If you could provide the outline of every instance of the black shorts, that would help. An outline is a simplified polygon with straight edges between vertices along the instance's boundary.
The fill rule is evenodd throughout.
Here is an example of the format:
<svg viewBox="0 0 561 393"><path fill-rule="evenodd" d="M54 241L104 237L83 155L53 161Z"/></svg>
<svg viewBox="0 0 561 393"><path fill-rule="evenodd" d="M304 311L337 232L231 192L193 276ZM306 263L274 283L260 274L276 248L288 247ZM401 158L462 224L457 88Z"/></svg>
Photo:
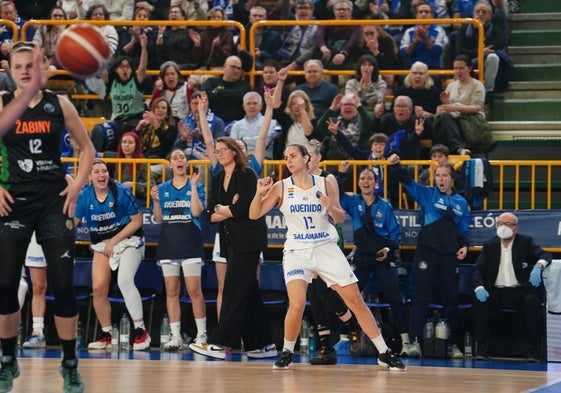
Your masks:
<svg viewBox="0 0 561 393"><path fill-rule="evenodd" d="M73 219L62 213L65 198L58 195L67 185L66 180L58 182L45 182L13 186L8 190L16 202L12 206L12 212L6 217L0 217L0 237L13 237L30 239L33 231L36 231L36 237L39 244L49 239L75 236Z"/></svg>

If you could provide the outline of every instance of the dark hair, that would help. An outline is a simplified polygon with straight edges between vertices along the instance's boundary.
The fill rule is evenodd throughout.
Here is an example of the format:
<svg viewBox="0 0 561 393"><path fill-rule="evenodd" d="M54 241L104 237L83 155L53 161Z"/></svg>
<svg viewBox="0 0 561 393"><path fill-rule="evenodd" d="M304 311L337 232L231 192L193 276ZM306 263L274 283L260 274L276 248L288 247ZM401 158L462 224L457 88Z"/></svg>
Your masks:
<svg viewBox="0 0 561 393"><path fill-rule="evenodd" d="M175 119L173 115L173 113L170 102L164 97L162 96L158 97L151 102L150 107L150 111L153 112L155 108L160 102L165 101L167 107L166 112L166 118L164 122L165 125L170 126L174 126L175 124Z"/></svg>
<svg viewBox="0 0 561 393"><path fill-rule="evenodd" d="M123 61L127 61L129 65L131 68L131 80L136 74L136 68L131 57L125 55L121 55L117 57L116 57L113 63L111 68L111 72L116 76L118 76L116 71Z"/></svg>
<svg viewBox="0 0 561 393"><path fill-rule="evenodd" d="M371 147L373 143L383 143L387 144L388 138L388 137L386 134L382 133L376 133L369 137L368 142L370 147Z"/></svg>
<svg viewBox="0 0 561 393"><path fill-rule="evenodd" d="M274 67L277 72L282 68L281 64L277 61L273 59L267 59L267 60L263 62L262 67L263 70L266 67Z"/></svg>
<svg viewBox="0 0 561 393"><path fill-rule="evenodd" d="M449 169L450 175L452 178L453 179L454 179L455 171L453 165L449 163L441 163L435 168L435 172L440 168L445 168Z"/></svg>
<svg viewBox="0 0 561 393"><path fill-rule="evenodd" d="M115 180L109 175L108 183L108 187L112 195L114 200L114 204L112 207L113 211L117 211L118 207L118 192ZM97 158L93 160L92 167L92 171L94 166L99 164L104 165L107 170L108 170L107 164L104 161L100 159Z"/></svg>
<svg viewBox="0 0 561 393"><path fill-rule="evenodd" d="M436 144L432 146L429 152L430 156L431 155L435 153L441 153L447 157L448 157L450 153L450 149L446 146L442 144Z"/></svg>
<svg viewBox="0 0 561 393"><path fill-rule="evenodd" d="M181 6L177 5L172 5L174 6L170 6L168 10L168 19L169 17L169 11L173 8L177 8L179 9L181 14L184 18L184 19L188 19L188 17L185 11Z"/></svg>
<svg viewBox="0 0 561 393"><path fill-rule="evenodd" d="M373 174L375 182L377 180L377 176L375 171L371 168L369 167L365 167L360 171L359 176L364 172L369 172Z"/></svg>
<svg viewBox="0 0 561 393"><path fill-rule="evenodd" d="M217 138L215 144L222 143L226 145L230 150L234 151L234 155L235 167L237 169L245 169L248 165L248 160L238 144L233 138L224 136L226 137L221 137Z"/></svg>
<svg viewBox="0 0 561 393"><path fill-rule="evenodd" d="M86 20L90 20L95 9L101 8L104 14L104 18L105 20L109 20L110 18L110 14L108 10L105 5L101 4L94 4L90 6L90 7L86 12L85 18Z"/></svg>
<svg viewBox="0 0 561 393"><path fill-rule="evenodd" d="M465 63L469 68L473 68L470 58L467 55L463 54L459 54L461 55L457 55L454 59L454 63L456 61L461 61Z"/></svg>
<svg viewBox="0 0 561 393"><path fill-rule="evenodd" d="M289 144L284 150L285 153L289 148L293 147L297 148L300 152L303 157L308 157L308 162L307 160L306 165L307 169L311 158L311 157L307 150L306 146L305 146L301 144Z"/></svg>
<svg viewBox="0 0 561 393"><path fill-rule="evenodd" d="M363 55L357 60L355 70L355 79L360 81L362 77L361 72L361 65L366 62L371 63L374 67L371 77L371 82L377 82L379 78L379 66L377 61L375 57L369 54Z"/></svg>

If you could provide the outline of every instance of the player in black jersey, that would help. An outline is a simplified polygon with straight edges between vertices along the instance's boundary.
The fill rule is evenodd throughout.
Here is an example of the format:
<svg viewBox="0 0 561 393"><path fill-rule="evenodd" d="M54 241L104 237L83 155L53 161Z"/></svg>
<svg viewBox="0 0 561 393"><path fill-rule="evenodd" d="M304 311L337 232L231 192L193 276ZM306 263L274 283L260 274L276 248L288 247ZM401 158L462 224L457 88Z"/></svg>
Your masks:
<svg viewBox="0 0 561 393"><path fill-rule="evenodd" d="M45 66L41 61L42 53L31 44L22 42L14 44L10 56L11 72L17 87L15 91L2 97L0 104L0 151L3 161L0 170L0 253L2 260L0 267L0 336L2 351L0 374L0 393L12 390L13 379L20 375L15 353L17 331L20 324L20 315L17 297L18 284L31 234L36 231L37 241L43 247L48 267L48 285L55 297L55 322L63 350L63 359L60 371L64 379L64 392L83 392L83 385L78 372L75 352L78 310L73 284L74 243L75 239L73 217L77 197L86 180L93 161L94 151L91 142L75 108L68 99L40 89L45 83L47 78ZM63 128L68 130L82 152L80 158L80 165L75 181L66 181L64 169L60 161L60 141Z"/></svg>

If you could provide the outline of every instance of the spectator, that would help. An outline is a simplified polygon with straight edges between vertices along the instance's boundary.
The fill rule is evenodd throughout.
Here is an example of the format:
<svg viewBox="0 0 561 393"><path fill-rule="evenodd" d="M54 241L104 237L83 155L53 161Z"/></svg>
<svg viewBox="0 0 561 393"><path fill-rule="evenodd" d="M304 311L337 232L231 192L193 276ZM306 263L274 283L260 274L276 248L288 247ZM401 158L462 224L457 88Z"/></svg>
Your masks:
<svg viewBox="0 0 561 393"><path fill-rule="evenodd" d="M441 59L443 50L449 41L443 28L439 25L432 25L420 23L409 28L404 32L400 47L400 57L406 62L408 67L411 67L414 62L420 61L426 64L431 69L441 69ZM415 10L416 19L433 19L434 15L432 7L426 3L420 3Z"/></svg>
<svg viewBox="0 0 561 393"><path fill-rule="evenodd" d="M246 115L241 119L235 122L232 127L229 135L236 140L243 140L246 145L246 148L249 155L254 155L260 128L264 120L264 116L260 113L263 106L262 98L257 92L251 91L244 95L243 100L243 107ZM277 122L273 119L270 123L269 130L267 134L267 146L272 143L276 133Z"/></svg>
<svg viewBox="0 0 561 393"><path fill-rule="evenodd" d="M128 131L132 127L137 124L144 112L145 108L142 93L141 85L145 78L147 59L147 53L146 49L147 39L145 35L141 35L141 40L142 52L139 67L136 71L133 67L132 60L127 57L118 57L113 64L110 75L102 75L107 81L113 111L112 118L116 124L112 131L115 131L117 135L112 139L113 143L108 144L109 139L107 133L108 129L100 125L96 125L92 130L91 137L97 152L116 151L118 141L122 132Z"/></svg>
<svg viewBox="0 0 561 393"><path fill-rule="evenodd" d="M461 341L457 323L458 285L457 271L458 264L466 258L468 250L470 214L467 201L453 190L454 170L450 164L441 164L435 168L435 186L422 186L413 180L406 169L399 165L399 156L394 154L388 158L390 169L397 177L411 197L420 205L422 225L413 262L415 278L412 301L410 337L415 340L411 349L416 356L421 356L421 346L417 343L423 340L423 332L430 300L434 291L435 282L438 282L441 301L444 305L443 314L450 326L450 356L456 360L464 357L458 346Z"/></svg>
<svg viewBox="0 0 561 393"><path fill-rule="evenodd" d="M115 20L133 20L134 4L134 0L99 0L107 9L109 13L109 18L106 19Z"/></svg>
<svg viewBox="0 0 561 393"><path fill-rule="evenodd" d="M281 45L281 35L279 30L273 26L267 26L255 29L255 49L254 56L256 65L256 69L261 70L265 61L276 57L276 54ZM255 6L250 9L249 20L248 24L245 26L247 35L246 40L246 44L249 49L249 37L251 28L254 23L267 20L267 13L264 7L259 6Z"/></svg>
<svg viewBox="0 0 561 393"><path fill-rule="evenodd" d="M178 123L178 127L179 133L173 147L183 149L189 159L207 159L207 148L203 136L199 106L204 92L194 92L189 103L191 112L183 121ZM225 136L224 123L222 119L214 114L209 108L204 113L204 117L209 126L213 141L220 137Z"/></svg>
<svg viewBox="0 0 561 393"><path fill-rule="evenodd" d="M196 0L192 1L186 0L171 0L171 6L180 6L184 12L186 16L186 20L206 20L208 15L209 6L209 2L202 0Z"/></svg>
<svg viewBox="0 0 561 393"><path fill-rule="evenodd" d="M223 64L223 75L207 79L200 88L207 93L210 105L210 109L224 121L226 125L233 121L240 119L244 116L243 107L243 97L249 90L249 86L248 82L242 79L242 63L239 57L235 56L229 56Z"/></svg>
<svg viewBox="0 0 561 393"><path fill-rule="evenodd" d="M387 33L378 25L364 25L362 28L362 38L359 45L351 56L354 58L353 62L357 63L359 58L367 54L373 56L377 62L379 70L393 70L402 68L397 59L397 47L392 37ZM381 75L386 82L388 95L393 92L394 82L394 75Z"/></svg>
<svg viewBox="0 0 561 393"><path fill-rule="evenodd" d="M138 123L135 129L141 140L143 154L145 158L166 158L170 152L174 142L177 137L177 127L174 120L169 102L163 97L159 97L152 102L150 110L143 113L142 118Z"/></svg>
<svg viewBox="0 0 561 393"><path fill-rule="evenodd" d="M326 69L347 69L355 67L351 62L350 52L351 54L358 45L360 41L361 29L359 25L344 25L340 26L332 25L320 25L314 35L314 39L322 61ZM353 3L349 0L335 0L333 4L333 8L335 15L335 20L340 21L351 20L352 15ZM338 80L336 75L332 80ZM339 79L339 84L343 81Z"/></svg>
<svg viewBox="0 0 561 393"><path fill-rule="evenodd" d="M151 0L141 1L135 0L135 8L144 8L150 12L153 20L165 20L167 17L167 13L170 6L175 5L173 0L171 5L170 0Z"/></svg>
<svg viewBox="0 0 561 393"><path fill-rule="evenodd" d="M429 154L430 154L430 160L434 162L438 165L443 164L448 162L448 158L450 151L447 147L441 144L436 144L431 147ZM419 175L418 179L418 183L426 186L431 185L430 172L433 171L433 167L431 166L423 170ZM457 185L455 181L455 186Z"/></svg>
<svg viewBox="0 0 561 393"><path fill-rule="evenodd" d="M206 330L206 308L203 295L201 281L201 273L203 262L201 257L204 253L200 217L204 210L206 202L206 193L203 185L199 183L201 174L197 172L190 177L187 175L188 161L184 152L180 149L176 149L171 152L169 165L173 173L172 179L152 188L151 195L154 201L153 212L155 221L162 225L159 238L157 255L158 263L162 268L166 292L166 307L169 317L171 334L168 342L162 343L164 350L179 350L183 348L181 333L181 308L179 298L181 290L180 272L183 271L185 286L188 295L191 301L197 332L194 342L199 345L206 344L207 339Z"/></svg>
<svg viewBox="0 0 561 393"><path fill-rule="evenodd" d="M494 25L492 21L492 8L490 4L483 0L479 0L474 9L474 18L480 22L484 27L485 33L485 39L483 51L484 61L486 99L497 98L502 98L492 93L496 88L502 89L508 85L509 79L512 72L512 62L506 53L507 38L499 26ZM471 60L473 66L477 65L478 59L478 31L470 24L462 27L458 36L457 49L458 53L467 55Z"/></svg>
<svg viewBox="0 0 561 393"><path fill-rule="evenodd" d="M355 70L355 77L347 81L344 92L348 95L357 94L364 109L369 112L373 112L374 108L376 104L385 102L386 90L387 86L385 81L380 77L378 63L373 56L367 54L360 57L356 63Z"/></svg>
<svg viewBox="0 0 561 393"><path fill-rule="evenodd" d="M147 37L148 68L151 69L158 68L156 52L157 29L151 26L131 26L127 28L123 26L119 33L119 45L117 51L119 54L129 56L132 60L135 67L139 66L142 49L140 43L140 35L144 33ZM150 11L144 8L137 8L134 12L133 19L136 21L147 21L151 20L151 16Z"/></svg>
<svg viewBox="0 0 561 393"><path fill-rule="evenodd" d="M121 176L119 176L121 184L132 189L135 196L139 199L145 199L147 188L147 164L139 164L132 162L120 163L117 172ZM118 158L128 159L126 160L144 158L142 151L142 146L138 133L130 131L123 134L121 137L116 156Z"/></svg>
<svg viewBox="0 0 561 393"><path fill-rule="evenodd" d="M183 77L180 72L180 68L178 64L172 61L165 61L160 68L159 79L156 83L152 95L152 100L163 96L170 104L175 121L178 123L184 119L189 113L189 100L194 92L191 86L183 80Z"/></svg>
<svg viewBox="0 0 561 393"><path fill-rule="evenodd" d="M256 90L263 99L265 87L266 88L272 89L276 100L274 104L273 119L280 121L281 117L286 116L285 110L288 97L291 91L290 88L286 87L286 80L288 72L286 68L282 69L280 64L274 60L266 60L263 64L262 82ZM278 86L278 90L274 90ZM265 113L263 109L261 113Z"/></svg>
<svg viewBox="0 0 561 393"><path fill-rule="evenodd" d="M69 20L80 19L85 19L85 15L87 11L90 6L91 0L58 0L57 2L60 7L64 10Z"/></svg>
<svg viewBox="0 0 561 393"><path fill-rule="evenodd" d="M473 273L473 286L475 290L474 309L475 329L475 339L479 342L476 360L487 360L489 353L490 323L492 315L500 314L500 310L505 307L524 310L527 332L528 349L527 358L529 362L540 362L540 357L538 353L542 340L543 324L542 307L540 303L540 291L543 291L542 280L542 270L552 262L552 256L535 243L531 236L519 234L518 218L515 214L507 212L502 214L497 218L496 227L496 236L484 242L482 250L475 265Z"/></svg>
<svg viewBox="0 0 561 393"><path fill-rule="evenodd" d="M21 30L27 21L18 15L18 11L14 3L7 1L3 1L0 4L0 13L1 19L9 20L16 24L18 31L18 37L13 37L13 29L7 25L0 25L0 52L2 60L6 60L10 57L8 56L14 42L21 40L22 36L22 32ZM32 39L34 35L35 29L33 26L29 26L26 31L27 40ZM6 70L10 66L3 66Z"/></svg>
<svg viewBox="0 0 561 393"><path fill-rule="evenodd" d="M440 105L440 90L434 86L434 81L429 74L427 65L421 62L415 62L410 69L410 73L404 78L404 86L397 89L396 96L409 96L413 102L415 115L419 118L425 118L434 119L438 105Z"/></svg>
<svg viewBox="0 0 561 393"><path fill-rule="evenodd" d="M44 48L44 53L48 60L50 65L59 66L55 56L56 54L56 47L60 36L67 26L65 25L42 25L37 28L33 37L32 41L40 47ZM60 7L57 6L52 9L49 17L47 18L54 20L66 20L67 18L64 10Z"/></svg>
<svg viewBox="0 0 561 393"><path fill-rule="evenodd" d="M454 70L455 80L449 84L444 92L440 96L442 103L437 109L437 115L434 126L433 141L446 145L451 151L461 155L472 154L467 145L469 137L469 147L485 152L489 151L493 145L489 126L485 119L485 114L483 110L485 95L485 86L478 80L471 77L472 64L466 55L458 55L454 62Z"/></svg>
<svg viewBox="0 0 561 393"><path fill-rule="evenodd" d="M208 13L207 19L216 22L211 26L209 26L200 33L193 29L189 31L189 35L194 44L193 49L193 56L201 68L205 70L216 70L226 62L229 57L235 54L236 50L232 34L228 28L219 22L227 20L225 12L221 8L213 7Z"/></svg>
<svg viewBox="0 0 561 393"><path fill-rule="evenodd" d="M307 26L304 25L300 26L292 26L284 35L282 43L278 50L276 59L289 70L302 69L305 62L313 57L316 48L314 39L314 35L317 29L317 25L311 25ZM297 0L295 6L295 19L298 21L312 20L314 11L314 2L311 0Z"/></svg>
<svg viewBox="0 0 561 393"><path fill-rule="evenodd" d="M167 26L162 25L158 27L158 34L156 44L158 63L161 64L167 61L173 61L179 65L180 69L191 70L195 69L199 66L199 62L194 53L194 43L190 35L191 30L184 26ZM186 13L178 6L171 6L168 12L168 20L173 21L182 21L186 20Z"/></svg>
<svg viewBox="0 0 561 393"><path fill-rule="evenodd" d="M103 161L95 159L90 175L92 183L81 192L77 202L74 221L77 227L84 218L91 238L93 255L92 268L92 279L94 308L103 333L96 341L89 343L88 349L111 349L112 326L111 321L111 307L108 297L111 281L111 271L117 271L117 281L126 303L127 309L134 324L134 339L133 350L145 350L149 348L151 339L144 323L142 303L138 289L135 285L134 278L144 254L144 240L142 214L136 200L129 189L110 178L106 165ZM103 221L98 219L102 217L109 217Z"/></svg>
<svg viewBox="0 0 561 393"><path fill-rule="evenodd" d="M371 134L371 129L372 117L361 104L357 94L353 93L348 95L338 95L334 98L330 107L320 118L317 126L319 134L322 136L327 147L326 159L331 160L342 160L350 158L349 154L344 150L329 131L329 127L337 128L337 132L343 133L351 145L365 149L368 147L368 140Z"/></svg>
<svg viewBox="0 0 561 393"><path fill-rule="evenodd" d="M329 107L335 97L339 92L337 86L331 83L323 81L323 66L320 60L315 59L307 60L304 65L305 79L305 83L296 86L293 90L301 90L305 92L311 101L315 117L321 117Z"/></svg>
<svg viewBox="0 0 561 393"><path fill-rule="evenodd" d="M339 133L337 127L333 124L329 127L329 131L334 135L336 140L352 159L357 160L370 160L374 161L381 160L385 160L385 150L388 139L387 135L382 133L375 133L368 140L370 148L369 150L363 150L358 147L352 146L343 133ZM375 163L369 164L369 166L376 176L375 192L379 197L389 199L384 194L384 167Z"/></svg>
<svg viewBox="0 0 561 393"><path fill-rule="evenodd" d="M104 4L93 4L87 11L85 17L86 20L92 20L97 21L110 20L110 13ZM111 56L115 55L119 42L119 36L115 27L108 24L104 25L98 26L101 30L103 34L106 38L109 44ZM131 10L131 17L128 18L128 20L132 19L132 8Z"/></svg>
<svg viewBox="0 0 561 393"><path fill-rule="evenodd" d="M294 90L288 97L287 103L285 111L288 117L284 117L281 124L282 132L275 141L274 154L274 159L283 159L283 154L286 147L296 143L304 145L313 137L315 118L311 101L307 94L301 90Z"/></svg>
<svg viewBox="0 0 561 393"><path fill-rule="evenodd" d="M19 0L14 0L12 1L17 9L19 14L26 20L37 19L48 19L50 15L52 10L57 4L57 0L43 0L39 1ZM28 36L27 38L28 42L31 37Z"/></svg>
<svg viewBox="0 0 561 393"><path fill-rule="evenodd" d="M432 128L430 120L419 117L414 113L413 102L411 98L406 96L397 96L394 101L393 109L393 113L387 113L382 115L383 111L382 105L378 104L375 109L372 132L382 132L390 137L403 129L404 133L400 136L398 144L392 148L390 143L387 150L394 149L399 149L400 156L405 160L417 160L421 159L421 151L420 140L430 138L432 132Z"/></svg>
<svg viewBox="0 0 561 393"><path fill-rule="evenodd" d="M380 8L380 12L386 14L390 19L411 19L414 17L411 6L412 2L411 0L377 0ZM390 24L384 28L393 38L398 47L401 42L403 34L403 25Z"/></svg>

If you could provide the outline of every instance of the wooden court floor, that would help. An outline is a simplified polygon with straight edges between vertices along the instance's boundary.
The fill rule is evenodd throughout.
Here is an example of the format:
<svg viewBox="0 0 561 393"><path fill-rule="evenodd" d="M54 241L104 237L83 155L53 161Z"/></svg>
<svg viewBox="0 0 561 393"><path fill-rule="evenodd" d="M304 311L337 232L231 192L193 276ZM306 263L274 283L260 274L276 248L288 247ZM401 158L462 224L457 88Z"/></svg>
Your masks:
<svg viewBox="0 0 561 393"><path fill-rule="evenodd" d="M294 363L292 370L284 371L272 370L272 361L208 361L203 358L191 360L151 360L145 359L121 359L93 358L80 359L79 367L87 392L124 392L128 393L141 392L245 393L250 392L281 393L335 393L388 392L475 393L479 392L510 393L531 391L542 392L561 392L561 371L535 371L471 368L408 366L407 372L389 372L375 365L353 364L340 364L332 366L314 366L304 363ZM36 393L62 392L62 378L58 375L59 358L19 358L21 374L14 382L14 392ZM546 387L555 383L554 391Z"/></svg>

